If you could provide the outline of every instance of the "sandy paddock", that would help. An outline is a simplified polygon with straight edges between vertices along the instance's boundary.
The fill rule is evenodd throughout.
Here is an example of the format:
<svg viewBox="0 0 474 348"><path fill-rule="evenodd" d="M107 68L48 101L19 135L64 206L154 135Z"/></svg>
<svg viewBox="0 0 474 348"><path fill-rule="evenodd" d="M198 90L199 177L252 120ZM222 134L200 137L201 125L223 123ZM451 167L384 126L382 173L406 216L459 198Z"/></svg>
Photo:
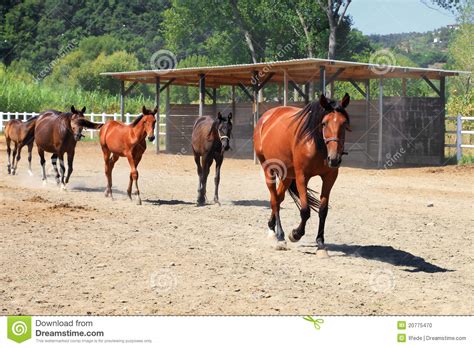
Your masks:
<svg viewBox="0 0 474 348"><path fill-rule="evenodd" d="M332 195L326 230L326 239L331 257L323 260L316 257L314 242L318 219L314 213L309 221L306 234L299 243L289 245L289 251L276 251L266 236L266 224L270 213L267 192L259 167L248 160L224 160L221 183L221 205L195 206L197 179L193 160L191 156L156 155L149 148L139 168L143 206L128 202L125 193L129 172L127 161L121 158L114 171L115 202L104 197L105 180L102 156L97 143L87 142L78 145L74 174L67 192L60 192L52 177L44 188L41 183L39 161L35 151L33 166L34 177L28 176L25 150L16 177L7 176L5 145L3 138L0 147L0 314L308 314L472 314L474 289L472 237L473 215L473 167L448 167L386 170L382 171L342 168ZM287 233L298 224L300 214L288 198L283 205L282 217L283 226ZM212 198L213 170L208 185L208 198ZM313 178L311 188L319 188L320 178Z"/></svg>

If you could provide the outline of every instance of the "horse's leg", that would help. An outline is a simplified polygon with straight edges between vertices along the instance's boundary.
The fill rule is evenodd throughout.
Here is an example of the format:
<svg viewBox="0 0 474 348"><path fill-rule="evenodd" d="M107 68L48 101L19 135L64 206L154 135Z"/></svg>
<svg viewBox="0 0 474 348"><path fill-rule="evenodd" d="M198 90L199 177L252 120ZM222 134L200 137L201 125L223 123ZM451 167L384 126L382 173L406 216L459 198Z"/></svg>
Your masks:
<svg viewBox="0 0 474 348"><path fill-rule="evenodd" d="M70 177L73 171L73 165L75 153L75 149L70 150L72 151L67 152L67 156L68 168L67 175L65 180L65 184L68 184Z"/></svg>
<svg viewBox="0 0 474 348"><path fill-rule="evenodd" d="M12 163L11 167L12 169L11 174L14 175L15 175L16 165L16 159L18 148L18 143L15 143L14 149L13 150L12 159Z"/></svg>
<svg viewBox="0 0 474 348"><path fill-rule="evenodd" d="M202 182L202 174L203 170L200 161L201 163L201 159L200 155L195 152L194 153L194 158L197 168L197 172L199 180L198 189L198 193L197 204L200 205L204 203L201 198Z"/></svg>
<svg viewBox="0 0 474 348"><path fill-rule="evenodd" d="M40 158L40 162L42 169L42 177L43 183L46 183L47 177L46 178L46 173L45 164L46 162L44 154L44 150L39 147L38 148L38 154Z"/></svg>
<svg viewBox="0 0 474 348"><path fill-rule="evenodd" d="M295 242L299 241L305 233L305 229L306 223L310 216L310 209L308 205L307 196L307 185L308 181L305 177L303 173L296 172L296 179L295 179L300 201L301 206L300 210L300 214L301 220L299 226L290 233L288 237L290 241Z"/></svg>
<svg viewBox="0 0 474 348"><path fill-rule="evenodd" d="M32 168L31 167L32 157L33 141L31 141L28 145L28 172L30 176L33 176Z"/></svg>
<svg viewBox="0 0 474 348"><path fill-rule="evenodd" d="M277 240L276 250L286 250L286 242L284 236L284 232L282 227L279 213L281 203L284 198L284 193L291 183L291 179L286 178L280 182L279 190L277 192L275 181L276 178L274 173L269 173L267 170L265 173L267 186L270 192L271 197L270 200L272 212L272 216L269 223L269 227L271 228L272 221L271 220L274 219L275 236ZM277 194L280 191L281 195Z"/></svg>
<svg viewBox="0 0 474 348"><path fill-rule="evenodd" d="M138 186L138 172L137 168L141 160L143 153L144 152L138 152L140 153L136 153L134 157L135 167L137 171L137 175L135 181L135 187L136 191L135 193L137 196L138 200L138 204L141 205L142 203Z"/></svg>
<svg viewBox="0 0 474 348"><path fill-rule="evenodd" d="M223 162L224 157L223 154L220 153L215 156L216 165L215 180L214 178L215 185L215 189L214 202L220 205L218 193L219 186L220 180L220 172L221 166Z"/></svg>
<svg viewBox="0 0 474 348"><path fill-rule="evenodd" d="M52 154L51 159L52 165L55 172L55 176L57 185L61 184L60 183L60 175L58 170L57 163L58 155L56 154Z"/></svg>
<svg viewBox="0 0 474 348"><path fill-rule="evenodd" d="M60 179L61 185L61 189L64 190L65 188L65 175L66 170L64 162L64 154L62 153L58 156L60 167L60 173L61 177Z"/></svg>
<svg viewBox="0 0 474 348"><path fill-rule="evenodd" d="M11 137L10 139L7 135L6 139L7 153L8 162L7 166L8 174L11 174Z"/></svg>
<svg viewBox="0 0 474 348"><path fill-rule="evenodd" d="M204 205L206 201L206 194L207 180L213 160L212 154L208 153L201 157L203 158L202 159L201 163L202 169L202 174L201 187L200 196L198 201L198 205Z"/></svg>
<svg viewBox="0 0 474 348"><path fill-rule="evenodd" d="M18 143L18 147L17 152L16 161L15 163L13 172L16 173L17 173L17 171L18 163L21 158L21 152L23 145L23 143Z"/></svg>
<svg viewBox="0 0 474 348"><path fill-rule="evenodd" d="M104 162L104 170L107 182L107 185L104 192L105 196L106 197L111 196L112 199L112 191L111 189L112 185L112 180L110 166L111 158L111 154L107 147L103 146L102 147Z"/></svg>
<svg viewBox="0 0 474 348"><path fill-rule="evenodd" d="M291 182L291 180L286 181L286 179L279 182L277 190L277 200L278 204L281 204L284 200L286 191L288 188ZM276 219L275 215L272 210L270 218L268 222L268 226L270 230L269 232L270 232L274 235L275 233ZM263 162L260 163L264 163L264 160Z"/></svg>
<svg viewBox="0 0 474 348"><path fill-rule="evenodd" d="M138 200L138 205L142 204L139 192L137 180L138 180L138 172L136 167L135 160L132 153L130 153L126 155L130 166L131 167L130 178L131 180L127 192L131 200L132 181L135 181L136 193Z"/></svg>
<svg viewBox="0 0 474 348"><path fill-rule="evenodd" d="M316 239L317 248L325 251L324 239L324 235L325 223L328 211L328 205L330 192L337 178L338 173L336 171L328 174L322 177L322 187L320 199L319 218L319 222L318 233Z"/></svg>

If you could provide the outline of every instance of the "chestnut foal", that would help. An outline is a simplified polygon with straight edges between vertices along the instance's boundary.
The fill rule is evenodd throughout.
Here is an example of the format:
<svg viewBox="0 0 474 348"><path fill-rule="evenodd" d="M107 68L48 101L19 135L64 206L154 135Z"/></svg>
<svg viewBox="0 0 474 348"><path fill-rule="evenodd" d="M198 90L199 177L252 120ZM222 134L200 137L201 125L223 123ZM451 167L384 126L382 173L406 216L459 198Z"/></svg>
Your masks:
<svg viewBox="0 0 474 348"><path fill-rule="evenodd" d="M143 105L142 114L129 125L112 120L107 122L100 130L100 142L104 156L105 166L105 174L107 178L107 186L105 190L105 197L112 197L112 170L119 157L127 157L131 169L129 185L127 191L130 200L132 200L132 184L135 182L136 193L139 205L142 204L138 187L138 174L137 167L146 149L146 136L150 142L155 139L154 133L156 120L155 116L157 109L150 111Z"/></svg>

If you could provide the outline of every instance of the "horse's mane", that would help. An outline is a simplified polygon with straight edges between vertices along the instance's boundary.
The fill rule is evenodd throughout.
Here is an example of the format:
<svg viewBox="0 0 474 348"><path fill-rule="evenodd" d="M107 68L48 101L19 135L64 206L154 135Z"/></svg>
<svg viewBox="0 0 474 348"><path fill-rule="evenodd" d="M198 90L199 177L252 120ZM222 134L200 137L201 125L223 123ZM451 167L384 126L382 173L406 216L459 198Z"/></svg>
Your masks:
<svg viewBox="0 0 474 348"><path fill-rule="evenodd" d="M144 116L144 114L142 114L136 118L131 124L132 127L135 127L141 120Z"/></svg>
<svg viewBox="0 0 474 348"><path fill-rule="evenodd" d="M294 119L292 123L295 122L298 124L297 137L298 141L305 141L311 139L315 140L319 149L324 149L324 141L320 126L323 119L329 112L322 107L319 100L315 100L306 105L302 110L293 115ZM347 119L349 122L349 115L336 101L327 99L329 103L335 111L342 113Z"/></svg>

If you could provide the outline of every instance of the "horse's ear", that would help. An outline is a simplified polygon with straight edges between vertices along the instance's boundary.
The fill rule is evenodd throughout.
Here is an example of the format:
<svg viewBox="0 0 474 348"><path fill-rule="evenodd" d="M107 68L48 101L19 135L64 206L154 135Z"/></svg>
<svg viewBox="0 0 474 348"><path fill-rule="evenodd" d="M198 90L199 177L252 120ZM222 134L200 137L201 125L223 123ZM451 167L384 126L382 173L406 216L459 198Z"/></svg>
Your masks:
<svg viewBox="0 0 474 348"><path fill-rule="evenodd" d="M223 119L221 112L218 112L217 116L218 120L222 121Z"/></svg>
<svg viewBox="0 0 474 348"><path fill-rule="evenodd" d="M344 109L348 106L350 101L350 97L348 93L346 93L342 99L340 103L340 104Z"/></svg>
<svg viewBox="0 0 474 348"><path fill-rule="evenodd" d="M327 99L322 93L319 100L321 107L327 111L329 112L334 110L333 109L333 108Z"/></svg>
<svg viewBox="0 0 474 348"><path fill-rule="evenodd" d="M73 104L71 107L71 112L74 114L78 113L77 112Z"/></svg>
<svg viewBox="0 0 474 348"><path fill-rule="evenodd" d="M144 107L143 105L142 110L143 115L146 115L147 114L147 110L145 106Z"/></svg>
<svg viewBox="0 0 474 348"><path fill-rule="evenodd" d="M232 121L231 120L233 116L231 111L228 115L228 121Z"/></svg>
<svg viewBox="0 0 474 348"><path fill-rule="evenodd" d="M81 113L85 113L86 109L86 107L84 106L81 111Z"/></svg>

